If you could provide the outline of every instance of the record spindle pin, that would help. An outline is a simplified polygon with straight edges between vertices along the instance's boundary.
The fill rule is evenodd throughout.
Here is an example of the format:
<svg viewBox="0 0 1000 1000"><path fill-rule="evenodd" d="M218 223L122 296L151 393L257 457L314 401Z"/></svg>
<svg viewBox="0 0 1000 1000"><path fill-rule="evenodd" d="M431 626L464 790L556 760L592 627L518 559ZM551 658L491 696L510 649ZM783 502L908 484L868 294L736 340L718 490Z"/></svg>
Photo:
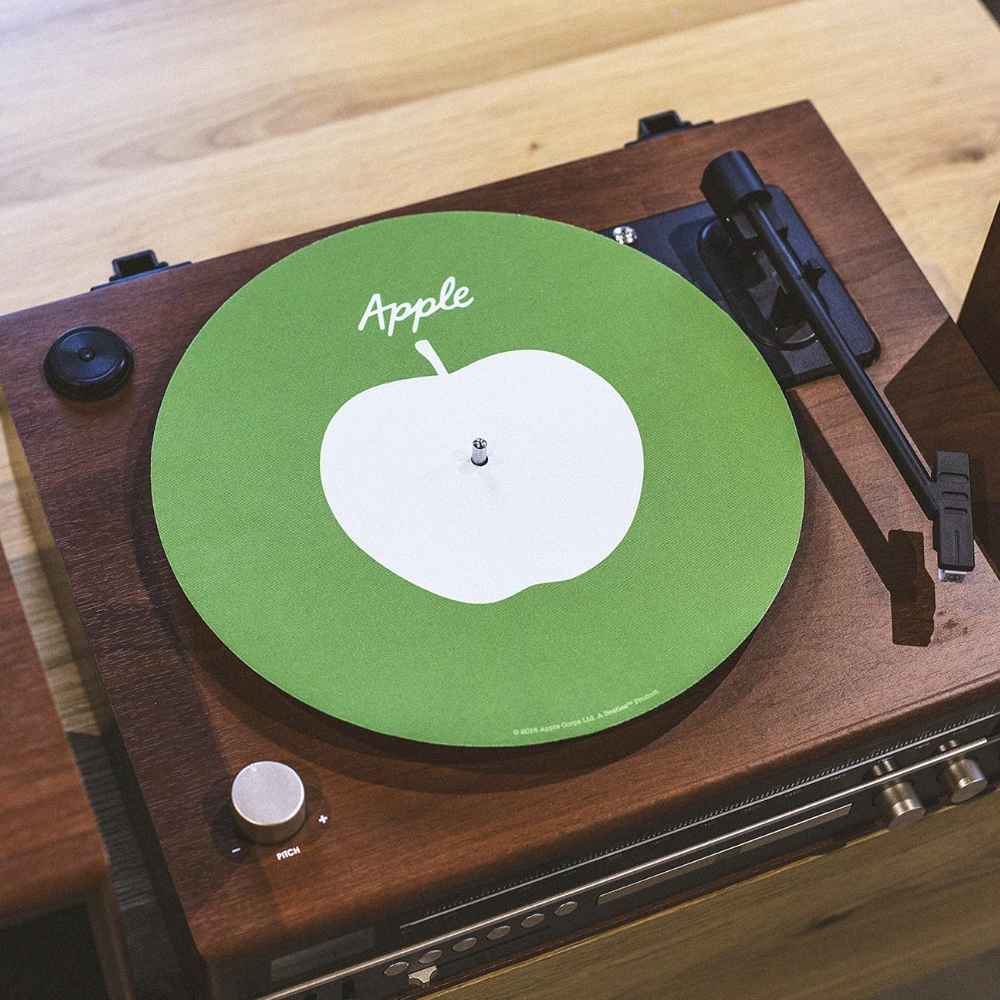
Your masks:
<svg viewBox="0 0 1000 1000"><path fill-rule="evenodd" d="M471 459L473 464L480 467L485 465L488 461L487 450L487 441L483 438L476 438L473 442L473 449Z"/></svg>

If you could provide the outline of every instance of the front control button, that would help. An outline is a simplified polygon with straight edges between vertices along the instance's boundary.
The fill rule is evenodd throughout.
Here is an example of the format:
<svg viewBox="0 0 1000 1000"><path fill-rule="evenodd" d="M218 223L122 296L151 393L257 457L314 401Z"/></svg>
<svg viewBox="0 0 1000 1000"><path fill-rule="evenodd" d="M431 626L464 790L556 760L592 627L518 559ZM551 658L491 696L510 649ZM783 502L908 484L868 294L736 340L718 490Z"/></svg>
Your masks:
<svg viewBox="0 0 1000 1000"><path fill-rule="evenodd" d="M943 777L949 793L949 799L952 804L958 804L967 801L980 793L987 787L988 781L978 764L972 758L960 758L949 763L945 769Z"/></svg>
<svg viewBox="0 0 1000 1000"><path fill-rule="evenodd" d="M436 979L438 972L437 968L432 966L411 972L408 978L409 985L421 988L426 988Z"/></svg>
<svg viewBox="0 0 1000 1000"><path fill-rule="evenodd" d="M405 961L395 961L384 969L384 975L389 976L395 976L400 975L409 969L409 963Z"/></svg>
<svg viewBox="0 0 1000 1000"><path fill-rule="evenodd" d="M429 965L435 963L442 957L443 953L441 949L431 949L419 957L418 962L423 965Z"/></svg>
<svg viewBox="0 0 1000 1000"><path fill-rule="evenodd" d="M889 828L893 830L903 829L914 824L924 817L926 810L912 785L908 781L900 780L881 789L878 795L887 814Z"/></svg>
<svg viewBox="0 0 1000 1000"><path fill-rule="evenodd" d="M534 913L525 917L521 922L521 926L526 929L532 928L539 925L544 922L546 916L542 913Z"/></svg>
<svg viewBox="0 0 1000 1000"><path fill-rule="evenodd" d="M490 930L487 934L487 938L493 941L501 940L509 935L512 929L510 925L498 925Z"/></svg>
<svg viewBox="0 0 1000 1000"><path fill-rule="evenodd" d="M578 906L578 902L570 900L563 903L556 907L554 911L555 915L561 917L568 916L577 910Z"/></svg>
<svg viewBox="0 0 1000 1000"><path fill-rule="evenodd" d="M477 945L477 937L472 936L461 939L452 946L452 950L459 953L468 951Z"/></svg>
<svg viewBox="0 0 1000 1000"><path fill-rule="evenodd" d="M231 805L236 824L241 833L252 841L263 844L276 844L293 836L301 827L305 819L305 790L301 779L295 770L284 764L272 761L259 761L247 765L236 776L231 787Z"/></svg>

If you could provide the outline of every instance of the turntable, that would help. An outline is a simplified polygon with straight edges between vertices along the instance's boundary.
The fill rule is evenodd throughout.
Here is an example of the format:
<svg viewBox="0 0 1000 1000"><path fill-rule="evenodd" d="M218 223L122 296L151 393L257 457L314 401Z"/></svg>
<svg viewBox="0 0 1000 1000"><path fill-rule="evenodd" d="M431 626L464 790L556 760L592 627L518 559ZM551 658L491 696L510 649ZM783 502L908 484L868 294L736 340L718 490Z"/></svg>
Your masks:
<svg viewBox="0 0 1000 1000"><path fill-rule="evenodd" d="M804 852L980 795L1000 774L1000 591L990 546L999 389L940 304L815 110L804 102L715 126L656 115L626 149L213 260L169 266L149 252L119 259L107 285L2 319L4 389L149 821L149 838L196 972L210 997L345 1000L420 992L570 941Z"/></svg>

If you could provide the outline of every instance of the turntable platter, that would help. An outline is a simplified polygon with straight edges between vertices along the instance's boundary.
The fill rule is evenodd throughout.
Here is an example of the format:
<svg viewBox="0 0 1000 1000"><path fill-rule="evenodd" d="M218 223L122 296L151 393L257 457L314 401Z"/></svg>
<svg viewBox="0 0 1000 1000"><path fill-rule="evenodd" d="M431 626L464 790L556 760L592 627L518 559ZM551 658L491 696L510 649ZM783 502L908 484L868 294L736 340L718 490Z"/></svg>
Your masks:
<svg viewBox="0 0 1000 1000"><path fill-rule="evenodd" d="M194 609L230 651L269 682L324 713L379 732L426 742L477 747L534 744L597 732L647 711L680 694L723 662L760 622L783 582L797 545L803 510L803 463L796 430L783 394L757 351L735 323L689 282L641 254L584 230L531 217L485 213L439 213L403 217L350 229L297 251L252 279L211 317L184 354L165 393L154 433L151 474L156 523L171 568Z"/></svg>

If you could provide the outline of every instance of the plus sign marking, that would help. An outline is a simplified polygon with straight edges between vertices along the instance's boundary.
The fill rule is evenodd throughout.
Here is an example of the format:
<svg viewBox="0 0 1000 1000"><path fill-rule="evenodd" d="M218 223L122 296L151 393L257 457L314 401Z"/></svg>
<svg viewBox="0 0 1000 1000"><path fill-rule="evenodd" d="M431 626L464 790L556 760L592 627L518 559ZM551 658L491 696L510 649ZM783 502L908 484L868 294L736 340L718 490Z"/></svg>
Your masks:
<svg viewBox="0 0 1000 1000"><path fill-rule="evenodd" d="M318 818L318 822L323 825L326 825L328 822L328 816L322 813Z"/></svg>

